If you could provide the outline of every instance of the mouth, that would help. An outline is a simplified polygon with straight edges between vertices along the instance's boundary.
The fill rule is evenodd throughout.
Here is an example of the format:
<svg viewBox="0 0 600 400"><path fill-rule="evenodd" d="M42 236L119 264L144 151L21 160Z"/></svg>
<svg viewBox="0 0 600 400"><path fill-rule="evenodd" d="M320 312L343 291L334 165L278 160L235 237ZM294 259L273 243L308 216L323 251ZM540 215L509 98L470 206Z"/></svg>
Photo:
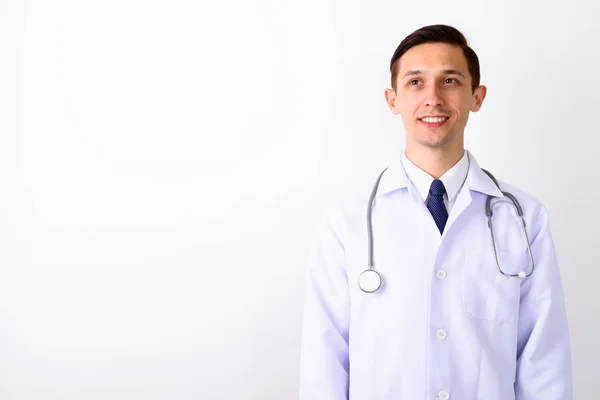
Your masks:
<svg viewBox="0 0 600 400"><path fill-rule="evenodd" d="M419 121L424 125L429 128L436 128L440 127L445 124L445 123L449 118L450 117L440 116L435 116L433 117L427 117L419 118Z"/></svg>

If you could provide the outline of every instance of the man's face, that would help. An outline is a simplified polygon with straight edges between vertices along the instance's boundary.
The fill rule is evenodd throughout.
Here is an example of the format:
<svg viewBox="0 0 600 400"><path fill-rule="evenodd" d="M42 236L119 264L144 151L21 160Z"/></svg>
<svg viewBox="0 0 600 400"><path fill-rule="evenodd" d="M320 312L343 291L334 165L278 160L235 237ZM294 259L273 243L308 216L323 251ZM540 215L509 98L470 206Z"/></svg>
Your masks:
<svg viewBox="0 0 600 400"><path fill-rule="evenodd" d="M401 115L406 130L407 147L454 148L464 148L464 129L467 123L470 111L477 112L480 108L486 93L486 86L480 86L473 92L466 58L460 48L446 43L429 43L412 47L400 58L395 90L387 88L385 96L392 113Z"/></svg>

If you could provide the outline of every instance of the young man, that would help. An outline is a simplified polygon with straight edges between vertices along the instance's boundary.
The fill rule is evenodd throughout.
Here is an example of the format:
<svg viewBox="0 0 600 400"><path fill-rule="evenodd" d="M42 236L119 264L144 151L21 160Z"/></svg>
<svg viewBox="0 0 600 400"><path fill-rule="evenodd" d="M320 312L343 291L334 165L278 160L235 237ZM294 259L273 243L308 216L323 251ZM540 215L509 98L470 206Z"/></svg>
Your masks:
<svg viewBox="0 0 600 400"><path fill-rule="evenodd" d="M546 209L535 198L503 182L496 183L480 168L472 154L464 149L464 131L470 112L478 112L485 98L487 87L480 85L479 60L460 32L444 24L420 28L402 41L391 59L392 87L384 92L391 112L402 117L406 133L406 148L375 184L376 179L354 196L347 197L332 211L318 232L309 265L301 358L300 400L399 400L403 399L572 400L570 344L562 287ZM527 234L509 196L501 192L510 192L521 205ZM485 208L488 198L493 220L490 226ZM369 244L372 244L372 269L369 265Z"/></svg>

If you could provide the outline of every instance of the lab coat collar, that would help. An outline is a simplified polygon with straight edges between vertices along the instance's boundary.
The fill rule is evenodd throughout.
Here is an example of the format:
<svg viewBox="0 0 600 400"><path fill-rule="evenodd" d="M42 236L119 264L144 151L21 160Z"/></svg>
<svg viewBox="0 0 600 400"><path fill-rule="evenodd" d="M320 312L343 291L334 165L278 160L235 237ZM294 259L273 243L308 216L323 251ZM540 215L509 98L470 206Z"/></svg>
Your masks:
<svg viewBox="0 0 600 400"><path fill-rule="evenodd" d="M466 150L470 161L466 184L470 190L493 196L502 197L502 193L488 175L483 171L470 151ZM388 168L381 178L377 192L377 197L387 194L400 189L407 188L410 181L401 161L399 156Z"/></svg>
<svg viewBox="0 0 600 400"><path fill-rule="evenodd" d="M400 156L387 168L387 169L381 178L377 192L377 197L387 194L400 189L407 188L409 183L409 179L407 174L401 162Z"/></svg>
<svg viewBox="0 0 600 400"><path fill-rule="evenodd" d="M476 191L488 195L498 197L503 197L503 193L498 188L494 182L481 168L472 154L467 150L470 161L469 171L467 176L466 183L471 191Z"/></svg>

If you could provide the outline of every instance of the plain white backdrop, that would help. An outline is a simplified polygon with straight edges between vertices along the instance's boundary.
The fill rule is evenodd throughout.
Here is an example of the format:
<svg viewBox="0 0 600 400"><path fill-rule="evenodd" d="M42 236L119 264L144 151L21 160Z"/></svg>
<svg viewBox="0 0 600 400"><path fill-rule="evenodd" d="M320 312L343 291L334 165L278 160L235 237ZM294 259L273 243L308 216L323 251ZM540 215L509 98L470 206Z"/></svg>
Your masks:
<svg viewBox="0 0 600 400"><path fill-rule="evenodd" d="M402 38L425 24L446 23L461 29L479 56L488 95L481 111L472 115L466 131L466 144L481 164L501 179L535 195L548 209L560 263L572 337L575 397L588 400L597 394L600 317L598 242L600 187L598 109L600 105L600 27L597 22L600 3L592 1L446 1L234 0L228 2L125 0L0 0L0 400L237 399L276 400L297 398L304 276L312 236L323 207L355 181L373 177L401 151L404 141L402 122L388 111L383 94L389 83L389 59Z"/></svg>

